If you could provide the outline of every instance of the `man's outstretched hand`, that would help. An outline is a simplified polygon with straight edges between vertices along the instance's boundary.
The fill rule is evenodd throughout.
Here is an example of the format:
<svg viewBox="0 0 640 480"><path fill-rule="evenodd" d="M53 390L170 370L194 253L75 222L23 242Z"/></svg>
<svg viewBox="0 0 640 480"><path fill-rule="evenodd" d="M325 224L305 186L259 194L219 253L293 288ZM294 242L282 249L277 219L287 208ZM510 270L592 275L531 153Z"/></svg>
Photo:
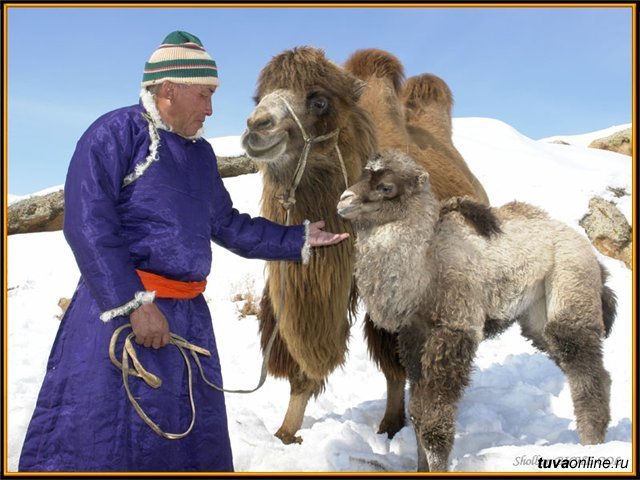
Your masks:
<svg viewBox="0 0 640 480"><path fill-rule="evenodd" d="M319 222L310 223L309 228L309 235L308 237L309 245L313 247L327 246L339 243L349 237L349 233L332 233L323 231L322 229L325 225L325 221L317 221Z"/></svg>

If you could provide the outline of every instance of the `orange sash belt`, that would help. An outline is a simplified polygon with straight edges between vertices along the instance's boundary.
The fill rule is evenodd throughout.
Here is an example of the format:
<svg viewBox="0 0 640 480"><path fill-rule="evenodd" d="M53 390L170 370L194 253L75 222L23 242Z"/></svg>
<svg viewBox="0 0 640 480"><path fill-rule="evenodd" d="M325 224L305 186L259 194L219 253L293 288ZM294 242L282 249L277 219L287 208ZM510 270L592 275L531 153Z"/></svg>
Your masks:
<svg viewBox="0 0 640 480"><path fill-rule="evenodd" d="M188 282L173 280L151 273L136 269L137 272L146 290L156 292L156 298L192 299L205 291L207 280Z"/></svg>

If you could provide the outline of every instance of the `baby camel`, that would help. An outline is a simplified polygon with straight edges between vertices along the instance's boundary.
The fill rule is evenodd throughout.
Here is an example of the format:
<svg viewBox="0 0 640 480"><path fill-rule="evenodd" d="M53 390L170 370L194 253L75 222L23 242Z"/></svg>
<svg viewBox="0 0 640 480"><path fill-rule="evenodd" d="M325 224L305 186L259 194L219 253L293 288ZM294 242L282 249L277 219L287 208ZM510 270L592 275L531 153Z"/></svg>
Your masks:
<svg viewBox="0 0 640 480"><path fill-rule="evenodd" d="M483 339L500 333L515 321L519 322L523 334L557 363L568 378L581 444L603 443L610 416L609 405L610 376L603 366L602 341L610 333L616 310L616 298L611 289L604 285L607 275L587 240L569 227L548 217L546 213L526 203L512 202L498 208L487 207L467 198L454 198L439 204L432 191L428 173L409 156L398 150L387 150L370 160L359 180L342 194L338 207L339 214L352 221L357 234L355 274L360 292L373 321L379 327L398 334L401 360L406 369L411 388L409 411L418 439L418 471L446 471L454 439L457 404L469 380L476 349Z"/></svg>

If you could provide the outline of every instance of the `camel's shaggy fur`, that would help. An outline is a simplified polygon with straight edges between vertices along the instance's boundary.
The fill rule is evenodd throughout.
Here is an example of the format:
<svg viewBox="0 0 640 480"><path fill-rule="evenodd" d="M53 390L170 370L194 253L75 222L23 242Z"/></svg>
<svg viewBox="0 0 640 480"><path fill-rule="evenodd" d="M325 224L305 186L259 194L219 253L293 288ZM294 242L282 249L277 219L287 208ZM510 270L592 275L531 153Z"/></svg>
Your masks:
<svg viewBox="0 0 640 480"><path fill-rule="evenodd" d="M346 167L349 183L358 178L367 160L377 147L374 128L368 114L356 104L364 86L361 81L326 59L322 50L309 47L301 47L278 54L260 72L255 99L258 105L248 119L242 143L247 153L260 163L263 176L262 215L280 223L285 223L285 210L278 200L291 181L303 146L301 131L284 102L290 105L309 136L318 137L339 129L338 136L314 144L311 148L306 168L296 193L296 202L292 212L291 224L301 224L305 219L326 221L326 231L352 233L352 226L335 212L335 206L346 184L335 146L337 142ZM335 246L314 249L309 264L269 262L267 266L268 276L259 315L263 349L274 328L276 315L280 322L268 369L273 375L290 379L291 389L289 407L282 425L276 434L284 443L301 442L295 434L301 426L306 405L310 397L322 391L326 377L344 362L351 322L356 300L353 278L353 237ZM283 305L280 309L281 267L287 271Z"/></svg>
<svg viewBox="0 0 640 480"><path fill-rule="evenodd" d="M452 142L452 124L451 113L453 98L451 91L443 80L433 75L427 74L409 78L404 84L404 70L400 61L388 52L375 49L364 49L356 52L345 62L345 68L366 83L366 87L358 103L370 113L374 120L379 147L383 149L396 148L409 154L428 170L435 196L440 200L466 195L488 205L489 199L481 184L471 172ZM404 401L405 373L397 354L397 336L375 327L367 314L364 329L370 353L385 375L388 388L387 407L378 431L392 437L405 424Z"/></svg>
<svg viewBox="0 0 640 480"><path fill-rule="evenodd" d="M382 146L404 146L423 160L433 173L433 182L440 198L466 194L488 203L486 194L453 146L451 139L451 93L443 81L430 75L409 80L404 91L402 66L393 56L378 50L359 51L351 58L345 70L327 60L320 49L300 47L275 56L260 73L255 99L257 106L248 119L242 143L248 154L261 162L264 181L262 215L279 222L285 222L285 212L277 199L290 184L304 144L300 129L289 109L293 110L310 138L338 131L337 143L342 154L350 182L358 178L367 160L378 148L378 140ZM315 250L309 266L272 263L268 265L268 276L259 315L263 349L274 328L276 315L280 322L269 365L271 374L289 379L291 386L290 406L276 435L286 443L302 441L294 434L300 428L308 399L322 390L327 375L344 362L350 325L356 302L356 288L352 278L353 258L353 238L336 246ZM352 232L352 226L335 213L335 205L343 189L344 181L335 146L336 140L332 138L312 145L307 167L297 191L292 223L324 218L327 230ZM404 424L404 388L406 376L397 353L397 336L375 327L366 315L365 330L371 355L385 373L388 388L387 408L379 429L392 437ZM283 308L280 313L281 267L286 269L286 285Z"/></svg>
<svg viewBox="0 0 640 480"><path fill-rule="evenodd" d="M346 218L351 219L357 234L355 271L360 293L375 324L381 328L399 334L401 359L406 368L412 388L409 407L418 441L418 470L446 471L454 439L457 404L464 388L468 383L477 346L489 334L497 334L516 321L521 325L522 333L556 362L566 375L570 386L580 441L584 444L603 443L610 416L609 403L610 376L603 366L602 342L611 329L616 309L615 294L604 284L606 274L587 239L537 208L521 202L514 202L498 208L489 208L467 198L456 198L440 203L430 182L430 173L401 150L387 150L368 163L360 180L343 194L337 210Z"/></svg>

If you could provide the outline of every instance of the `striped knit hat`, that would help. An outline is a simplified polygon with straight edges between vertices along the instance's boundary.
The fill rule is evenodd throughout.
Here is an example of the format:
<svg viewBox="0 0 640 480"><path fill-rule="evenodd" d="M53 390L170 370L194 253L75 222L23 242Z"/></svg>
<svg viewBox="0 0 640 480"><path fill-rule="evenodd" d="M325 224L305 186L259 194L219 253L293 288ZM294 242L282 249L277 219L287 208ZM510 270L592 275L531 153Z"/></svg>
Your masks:
<svg viewBox="0 0 640 480"><path fill-rule="evenodd" d="M141 86L145 87L161 83L165 80L169 80L175 83L219 86L216 62L205 50L201 42L195 35L182 31L174 31L167 36L145 65Z"/></svg>

